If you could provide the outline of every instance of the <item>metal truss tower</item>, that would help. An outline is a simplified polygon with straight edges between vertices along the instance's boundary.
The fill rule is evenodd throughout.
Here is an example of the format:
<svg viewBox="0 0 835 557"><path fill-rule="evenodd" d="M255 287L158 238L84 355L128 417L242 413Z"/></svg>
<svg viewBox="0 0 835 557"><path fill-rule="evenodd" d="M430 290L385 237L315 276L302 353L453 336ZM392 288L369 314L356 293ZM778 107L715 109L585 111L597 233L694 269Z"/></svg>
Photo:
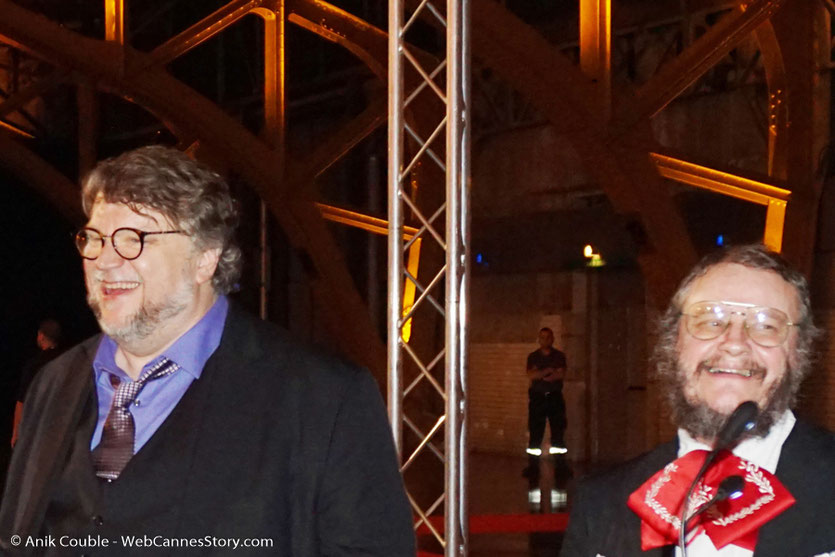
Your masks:
<svg viewBox="0 0 835 557"><path fill-rule="evenodd" d="M388 114L389 277L388 330L389 409L398 453L404 454L403 430L406 426L420 438L403 462L403 471L422 453L431 452L445 464L443 490L426 509L410 494L410 500L418 518L417 527L426 526L443 548L446 557L467 555L466 460L466 387L467 339L466 332L468 277L470 142L470 103L469 0L447 0L446 5L437 6L428 0L415 4L402 0L389 0ZM425 358L410 347L412 317L422 305L432 305L445 320L444 341L433 357ZM404 399L422 382L430 383L443 402L443 411L425 434L407 414ZM405 39L415 23L425 17L439 24L445 40L445 59L431 61L432 67L426 67L426 59ZM413 173L423 164L436 166L445 177L445 196L437 207L415 204ZM429 88L446 109L426 135L409 121L410 103ZM413 265L413 250L423 239L437 244L445 255L440 268L421 275L430 277L428 281L420 281ZM404 357L420 371L408 386L403 380ZM414 222L417 232L404 238L404 214L407 209ZM444 512L443 528L427 519L442 505ZM435 379L432 368L444 361L444 382ZM443 432L443 450L439 450L433 440ZM417 80L404 80L406 70L420 75ZM414 302L405 293L415 289L420 293ZM414 321L419 326L425 321Z"/></svg>

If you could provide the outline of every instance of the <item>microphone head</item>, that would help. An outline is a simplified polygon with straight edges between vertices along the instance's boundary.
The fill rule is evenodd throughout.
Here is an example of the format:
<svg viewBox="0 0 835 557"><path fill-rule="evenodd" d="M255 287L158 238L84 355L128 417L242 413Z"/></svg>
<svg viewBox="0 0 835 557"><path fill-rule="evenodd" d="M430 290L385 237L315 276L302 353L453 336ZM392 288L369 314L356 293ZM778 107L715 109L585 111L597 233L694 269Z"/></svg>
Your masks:
<svg viewBox="0 0 835 557"><path fill-rule="evenodd" d="M714 499L718 502L727 499L736 499L743 494L744 484L744 479L739 475L732 475L722 480L719 485Z"/></svg>
<svg viewBox="0 0 835 557"><path fill-rule="evenodd" d="M728 418L717 436L714 446L714 451L718 451L729 447L735 443L745 432L751 430L754 426L758 417L759 409L756 403L752 401L747 401L740 404L732 413Z"/></svg>

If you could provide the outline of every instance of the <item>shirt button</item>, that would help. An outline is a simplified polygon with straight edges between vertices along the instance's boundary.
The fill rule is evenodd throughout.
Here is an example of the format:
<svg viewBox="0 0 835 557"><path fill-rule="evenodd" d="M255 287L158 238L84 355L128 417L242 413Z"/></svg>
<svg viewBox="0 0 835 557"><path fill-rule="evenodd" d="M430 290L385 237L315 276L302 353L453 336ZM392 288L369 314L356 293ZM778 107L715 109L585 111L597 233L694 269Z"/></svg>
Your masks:
<svg viewBox="0 0 835 557"><path fill-rule="evenodd" d="M139 400L135 400L134 403L135 407L136 405L137 407L141 405L141 401Z"/></svg>
<svg viewBox="0 0 835 557"><path fill-rule="evenodd" d="M104 523L103 517L99 515L93 515L92 520L93 524L97 526L102 526Z"/></svg>

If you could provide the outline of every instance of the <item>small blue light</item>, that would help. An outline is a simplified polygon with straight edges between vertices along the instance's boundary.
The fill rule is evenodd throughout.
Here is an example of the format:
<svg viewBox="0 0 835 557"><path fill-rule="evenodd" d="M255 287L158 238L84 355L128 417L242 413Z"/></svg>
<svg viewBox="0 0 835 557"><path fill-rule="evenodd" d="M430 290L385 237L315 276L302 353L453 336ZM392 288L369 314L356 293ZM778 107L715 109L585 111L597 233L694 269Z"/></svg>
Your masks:
<svg viewBox="0 0 835 557"><path fill-rule="evenodd" d="M716 237L716 245L719 246L724 246L724 235L721 234Z"/></svg>
<svg viewBox="0 0 835 557"><path fill-rule="evenodd" d="M481 253L477 253L476 256L476 263L480 264L483 263L483 254Z"/></svg>

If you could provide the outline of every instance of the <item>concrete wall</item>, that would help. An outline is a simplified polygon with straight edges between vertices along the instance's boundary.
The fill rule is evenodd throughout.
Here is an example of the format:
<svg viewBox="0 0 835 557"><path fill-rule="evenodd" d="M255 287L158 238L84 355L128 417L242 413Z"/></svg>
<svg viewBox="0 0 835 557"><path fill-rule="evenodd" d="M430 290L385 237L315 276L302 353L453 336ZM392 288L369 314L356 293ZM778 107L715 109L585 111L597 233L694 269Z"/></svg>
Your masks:
<svg viewBox="0 0 835 557"><path fill-rule="evenodd" d="M642 288L629 288L640 278L635 271L589 271L483 276L473 278L469 386L470 414L470 443L475 450L522 455L527 442L527 379L524 372L526 355L537 348L536 339L540 327L548 326L555 332L555 346L567 353L568 371L564 387L569 426L566 435L570 458L577 460L613 461L627 458L645 449L648 443L646 420L646 312L641 304Z"/></svg>

